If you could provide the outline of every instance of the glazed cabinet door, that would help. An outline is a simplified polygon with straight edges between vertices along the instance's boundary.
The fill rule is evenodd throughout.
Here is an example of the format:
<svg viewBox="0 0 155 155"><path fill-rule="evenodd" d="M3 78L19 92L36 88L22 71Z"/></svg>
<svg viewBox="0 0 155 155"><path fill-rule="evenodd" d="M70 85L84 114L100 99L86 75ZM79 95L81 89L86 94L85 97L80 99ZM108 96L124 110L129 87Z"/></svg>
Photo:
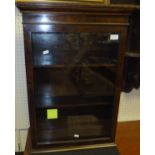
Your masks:
<svg viewBox="0 0 155 155"><path fill-rule="evenodd" d="M49 145L72 144L93 143L114 142L117 117L119 98L120 94L122 73L126 40L126 27L120 26L112 26L88 24L42 24L38 25L24 24L25 42L26 46L25 51L26 59L28 88L31 129L32 141L34 146Z"/></svg>

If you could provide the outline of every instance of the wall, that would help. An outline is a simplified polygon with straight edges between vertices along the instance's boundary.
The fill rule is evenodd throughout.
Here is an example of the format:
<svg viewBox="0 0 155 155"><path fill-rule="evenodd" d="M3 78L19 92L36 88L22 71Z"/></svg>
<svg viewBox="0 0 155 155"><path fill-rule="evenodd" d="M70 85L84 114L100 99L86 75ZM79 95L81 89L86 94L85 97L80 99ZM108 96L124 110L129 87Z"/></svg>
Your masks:
<svg viewBox="0 0 155 155"><path fill-rule="evenodd" d="M15 66L15 86L16 84L15 91L15 114L15 128L16 133L15 138L16 136L15 143L15 150L18 151L22 151L24 150L27 134L27 130L29 127L28 107L27 102L27 96L26 79L25 66L24 57L24 53L23 34L22 21L22 17L18 10L16 8L15 27L15 31L16 35L15 42L16 40L15 57L16 61Z"/></svg>
<svg viewBox="0 0 155 155"><path fill-rule="evenodd" d="M23 34L22 21L22 17L20 13L16 7L16 15L15 19L16 29L15 28L16 34L16 50L15 48L16 63L15 67L16 71L15 75L16 75L15 83L16 85L16 100L15 104L16 116L16 121L15 125L16 135L15 134L16 139L15 140L16 144L15 146L16 152L25 150L24 149L27 135L27 130L29 127L28 107L27 102L26 77L25 70L24 53ZM124 93L121 94L121 96L119 112L118 120L121 121L139 120L140 119L139 112L140 109L139 90L133 90L132 92L128 94Z"/></svg>

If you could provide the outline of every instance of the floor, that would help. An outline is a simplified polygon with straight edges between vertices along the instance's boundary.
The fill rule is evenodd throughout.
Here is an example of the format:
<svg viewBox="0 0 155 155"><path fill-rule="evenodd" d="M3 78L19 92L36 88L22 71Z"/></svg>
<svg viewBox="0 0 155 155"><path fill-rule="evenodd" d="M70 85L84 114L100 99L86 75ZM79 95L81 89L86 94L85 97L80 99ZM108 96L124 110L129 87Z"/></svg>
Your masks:
<svg viewBox="0 0 155 155"><path fill-rule="evenodd" d="M131 122L124 122L118 123L116 138L116 143L118 147L117 148L119 149L120 155L140 155L140 121L133 121ZM27 149L25 151L24 155L29 155L29 148L30 150L28 143L26 147Z"/></svg>
<svg viewBox="0 0 155 155"><path fill-rule="evenodd" d="M116 142L117 145L120 153L122 155L140 155L140 121L137 121L133 122L128 122L118 123L117 131Z"/></svg>

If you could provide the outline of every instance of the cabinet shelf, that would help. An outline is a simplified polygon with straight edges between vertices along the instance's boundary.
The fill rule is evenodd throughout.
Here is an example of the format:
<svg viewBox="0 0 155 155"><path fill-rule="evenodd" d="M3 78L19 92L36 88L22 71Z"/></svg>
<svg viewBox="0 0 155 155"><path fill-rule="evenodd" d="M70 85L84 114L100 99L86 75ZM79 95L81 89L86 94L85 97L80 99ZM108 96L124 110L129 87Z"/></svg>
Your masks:
<svg viewBox="0 0 155 155"><path fill-rule="evenodd" d="M112 87L106 88L102 87L101 88L102 84L99 89L100 89L100 91L96 89L97 90L92 90L84 89L81 85L79 86L72 84L69 83L68 87L67 85L43 85L39 87L38 87L35 89L36 95L40 96L44 96L51 97L49 96L58 97L75 96L79 96L77 95L89 97L90 96L94 97L94 96L98 97L103 96L110 96L114 95L114 89ZM101 90L102 88L102 92Z"/></svg>
<svg viewBox="0 0 155 155"><path fill-rule="evenodd" d="M93 138L95 139L99 138L99 139L103 138L107 139L109 137L110 139L111 127L111 119L106 119L100 118L94 115L83 115L81 116L70 116L61 118L58 120L38 120L38 124L37 128L38 132L38 143L43 144L55 144L60 143L75 142L88 141Z"/></svg>
<svg viewBox="0 0 155 155"><path fill-rule="evenodd" d="M112 60L104 58L90 57L88 57L84 59L79 62L79 60L69 60L65 62L61 61L54 62L50 56L46 56L43 58L38 58L34 59L34 63L33 67L36 68L56 68L73 67L116 67L118 61L116 60L118 59L112 59Z"/></svg>
<svg viewBox="0 0 155 155"><path fill-rule="evenodd" d="M118 62L118 53L119 41L111 41L110 38L110 33L83 33L85 32L77 33L78 32L72 33L63 33L57 32L59 33L53 32L55 33L33 33L32 36L33 61L34 66L40 66L48 67L46 66L53 67L51 66L56 67L71 66L70 67L78 65L81 66L86 65L90 66L99 65L105 65L114 64Z"/></svg>
<svg viewBox="0 0 155 155"><path fill-rule="evenodd" d="M86 88L82 85L80 85L72 83L64 84L64 86L61 82L61 86L59 85L49 85L51 84L43 85L41 86L36 88L36 92L35 90L36 95L41 96L51 96L55 97L64 96L77 96L77 95L89 97L90 96L94 97L95 96L112 96L114 93L114 86L110 85L102 86L101 84L99 88L98 85L94 86L94 88L90 88L90 89L86 87ZM98 90L97 88L98 87Z"/></svg>
<svg viewBox="0 0 155 155"><path fill-rule="evenodd" d="M93 106L106 105L110 105L114 102L113 101L114 96L98 96L92 97L76 96L71 96L59 97L43 96L37 96L34 98L36 105L36 107L39 108L57 108L74 107L78 107Z"/></svg>
<svg viewBox="0 0 155 155"><path fill-rule="evenodd" d="M56 65L34 65L33 67L34 69L49 68L70 68L85 67L93 67L91 68L96 67L111 67L116 68L116 64L114 63L110 63L112 64L108 63L103 64L105 63L101 64L83 64L69 65L60 65L62 64Z"/></svg>
<svg viewBox="0 0 155 155"><path fill-rule="evenodd" d="M74 141L89 140L89 138L105 138L110 137L112 121L112 113L113 105L96 105L92 106L86 106L82 107L78 106L79 107L58 108L58 115L57 119L47 119L47 116L46 109L37 109L37 121L38 127L37 125L38 135L38 139L39 143L56 143L60 141L62 141L59 143L62 143L66 141L68 142L70 141ZM76 136L77 135L80 137L76 138Z"/></svg>
<svg viewBox="0 0 155 155"><path fill-rule="evenodd" d="M115 81L113 79L115 76L115 72L113 69L105 68L94 70L90 68L76 68L72 69L68 68L69 69L64 69L56 70L58 69L51 70L49 69L35 70L34 74L35 88L35 94L39 96L51 96L55 97L60 96L78 96L76 95L85 96L110 96L114 94L114 85Z"/></svg>

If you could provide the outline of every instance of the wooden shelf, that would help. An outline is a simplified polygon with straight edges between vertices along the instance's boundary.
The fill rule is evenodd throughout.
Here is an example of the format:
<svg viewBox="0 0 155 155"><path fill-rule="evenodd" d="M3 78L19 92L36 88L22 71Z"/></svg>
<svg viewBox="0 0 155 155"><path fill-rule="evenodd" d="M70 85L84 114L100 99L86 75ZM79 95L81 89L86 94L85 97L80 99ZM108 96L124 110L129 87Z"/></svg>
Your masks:
<svg viewBox="0 0 155 155"><path fill-rule="evenodd" d="M33 67L36 68L56 68L73 67L71 68L76 67L116 67L118 61L116 60L118 59L114 59L110 60L110 58L101 58L91 57L87 56L89 57L80 61L82 62L79 62L78 58L72 58L65 61L66 60L62 60L60 62L55 60L54 62L53 57L54 56L48 55L43 57L39 57L39 56L35 58L33 62L34 62L34 63ZM62 56L62 58L60 59L68 59L64 57L66 56ZM71 60L73 59L74 59L76 60Z"/></svg>
<svg viewBox="0 0 155 155"><path fill-rule="evenodd" d="M41 96L51 96L55 97L62 96L74 96L79 94L79 90L78 89L74 84L70 82L71 83L64 83L56 84L56 83L52 85L53 84L44 84L37 87L35 93L36 91L36 95Z"/></svg>
<svg viewBox="0 0 155 155"><path fill-rule="evenodd" d="M114 81L111 81L111 76L114 76L114 73L109 70L104 69L100 71L89 69L88 68L83 70L79 69L75 70L70 69L52 70L47 69L43 70L37 70L34 75L35 87L35 94L38 96L49 96L53 97L70 96L109 96L114 95ZM101 73L105 70L104 74Z"/></svg>
<svg viewBox="0 0 155 155"><path fill-rule="evenodd" d="M55 97L68 96L79 96L77 95L89 97L91 96L94 97L94 96L98 97L103 96L112 96L114 95L114 91L113 87L107 86L109 88L107 89L103 87L99 87L100 91L98 90L91 90L82 88L82 86L75 85L71 83L67 84L69 85L65 84L61 84L61 86L59 85L50 85L50 84L39 86L41 87L37 87L35 92L37 96L44 96L53 97L51 96Z"/></svg>
<svg viewBox="0 0 155 155"><path fill-rule="evenodd" d="M69 96L59 97L43 96L36 96L35 99L36 107L39 108L56 108L73 107L77 107L92 106L105 105L109 105L113 104L113 100L114 96L108 96L92 97L76 96Z"/></svg>
<svg viewBox="0 0 155 155"><path fill-rule="evenodd" d="M104 64L83 64L69 65L62 65L64 64L60 65L62 64L56 65L34 65L34 69L49 68L70 68L85 67L111 67L116 68L116 64L112 63L111 64L109 63L110 64L106 63Z"/></svg>

